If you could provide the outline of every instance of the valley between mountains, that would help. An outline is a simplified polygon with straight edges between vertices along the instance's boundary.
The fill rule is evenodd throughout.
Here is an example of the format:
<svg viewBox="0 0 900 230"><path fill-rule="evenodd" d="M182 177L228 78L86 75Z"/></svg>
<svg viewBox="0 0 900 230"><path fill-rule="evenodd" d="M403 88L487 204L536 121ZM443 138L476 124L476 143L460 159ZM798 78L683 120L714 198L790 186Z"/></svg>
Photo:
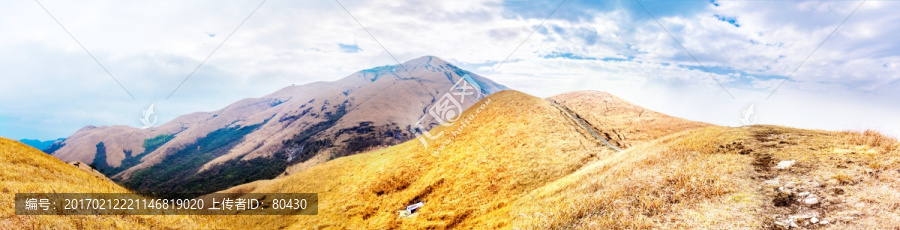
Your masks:
<svg viewBox="0 0 900 230"><path fill-rule="evenodd" d="M837 132L762 125L739 127L725 127L678 118L644 108L602 91L576 91L543 99L515 91L434 57L425 56L402 64L360 71L338 81L289 87L261 98L243 100L217 111L188 114L155 128L141 130L124 126L86 127L69 137L51 157L21 143L0 138L0 171L1 197L9 201L16 192L135 192L318 193L318 215L303 216L16 216L10 203L0 206L0 226L12 228L74 228L327 229L588 229L884 229L900 225L900 142L875 132ZM466 99L457 121L446 124L427 119L428 108L467 74L482 90ZM412 129L424 116L423 127L435 136L425 148ZM87 162L113 181L67 164L72 161ZM400 209L417 202L425 203L414 215L399 215Z"/></svg>

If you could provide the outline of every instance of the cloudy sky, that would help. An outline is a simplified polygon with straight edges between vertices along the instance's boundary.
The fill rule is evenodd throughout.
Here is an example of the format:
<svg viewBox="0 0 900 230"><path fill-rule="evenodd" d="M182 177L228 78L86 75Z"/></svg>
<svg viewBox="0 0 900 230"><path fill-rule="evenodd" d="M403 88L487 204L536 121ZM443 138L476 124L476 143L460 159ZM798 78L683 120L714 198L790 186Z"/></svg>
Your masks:
<svg viewBox="0 0 900 230"><path fill-rule="evenodd" d="M298 1L271 0L193 1L39 1L6 1L0 11L0 105L0 136L11 138L53 139L67 136L83 126L121 124L140 127L141 110L154 102L160 123L191 112L216 110L242 98L259 97L293 84L336 80L362 69L397 63L390 55L401 61L432 54L514 89L542 97L575 90L606 90L634 103L672 115L721 125L740 126L743 113L752 103L757 123L830 130L878 130L893 136L900 134L900 13L900 1L766 1L508 1L380 1L322 0Z"/></svg>

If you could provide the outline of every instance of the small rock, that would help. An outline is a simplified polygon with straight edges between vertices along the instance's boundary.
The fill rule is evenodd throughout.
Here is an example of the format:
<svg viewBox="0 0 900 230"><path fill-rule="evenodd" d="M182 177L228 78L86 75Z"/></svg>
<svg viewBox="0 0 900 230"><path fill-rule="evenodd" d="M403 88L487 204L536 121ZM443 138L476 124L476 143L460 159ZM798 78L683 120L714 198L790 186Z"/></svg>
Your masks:
<svg viewBox="0 0 900 230"><path fill-rule="evenodd" d="M830 222L826 220L821 220L823 221L819 222L819 224L826 225L830 223Z"/></svg>
<svg viewBox="0 0 900 230"><path fill-rule="evenodd" d="M789 223L788 220L778 220L780 221L775 221L774 224L779 227L781 227L778 229L788 229L792 226L790 225L796 225L793 223Z"/></svg>
<svg viewBox="0 0 900 230"><path fill-rule="evenodd" d="M786 161L782 161L778 163L775 167L775 169L786 169L792 166L795 162L795 160L788 160Z"/></svg>
<svg viewBox="0 0 900 230"><path fill-rule="evenodd" d="M783 186L789 189L792 189L796 187L796 184L792 182L789 182Z"/></svg>
<svg viewBox="0 0 900 230"><path fill-rule="evenodd" d="M796 194L801 197L805 197L809 195L811 193L809 192L803 192Z"/></svg>
<svg viewBox="0 0 900 230"><path fill-rule="evenodd" d="M810 220L811 223L815 224L819 222L819 219L815 218L817 217L812 217Z"/></svg>
<svg viewBox="0 0 900 230"><path fill-rule="evenodd" d="M814 195L812 195L807 197L801 201L805 204L810 206L815 205L819 203L819 199Z"/></svg>

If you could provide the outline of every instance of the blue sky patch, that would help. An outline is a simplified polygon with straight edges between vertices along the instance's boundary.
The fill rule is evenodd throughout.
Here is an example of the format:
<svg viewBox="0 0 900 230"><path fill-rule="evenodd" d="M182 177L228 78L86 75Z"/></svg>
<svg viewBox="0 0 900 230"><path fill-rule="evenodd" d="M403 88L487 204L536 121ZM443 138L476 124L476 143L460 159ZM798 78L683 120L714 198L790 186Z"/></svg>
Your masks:
<svg viewBox="0 0 900 230"><path fill-rule="evenodd" d="M735 81L729 82L723 82L723 85L730 87L736 87L740 88L752 85L754 79L757 80L786 79L786 76L776 75L765 75L755 74L723 67L715 66L709 66L705 67L706 71L701 67L693 65L688 66L678 65L682 68L686 68L690 70L696 70L701 71L708 72L720 75L739 74L740 77Z"/></svg>
<svg viewBox="0 0 900 230"><path fill-rule="evenodd" d="M629 56L624 58L620 57L607 57L599 58L580 55L572 53L565 53L553 52L542 57L547 58L561 58L575 60L600 60L606 62L613 62L632 61L635 57Z"/></svg>
<svg viewBox="0 0 900 230"><path fill-rule="evenodd" d="M354 44L352 45L340 43L338 44L341 50L346 53L356 53L360 51L362 51L363 50L356 45Z"/></svg>
<svg viewBox="0 0 900 230"><path fill-rule="evenodd" d="M728 22L728 23L733 25L736 27L740 27L740 25L737 21L736 17L727 17L716 14L714 15L718 20Z"/></svg>
<svg viewBox="0 0 900 230"><path fill-rule="evenodd" d="M574 22L592 20L595 12L611 12L618 9L625 9L632 18L640 20L652 20L636 2L629 0L601 1L593 0L567 0L561 5L562 0L550 1L534 1L512 0L506 0L501 3L503 9L502 16L506 18L530 18L545 19L557 6L561 7L551 16L555 19L561 19ZM658 1L640 0L641 4L656 17L683 16L689 16L703 10L710 5L703 1Z"/></svg>

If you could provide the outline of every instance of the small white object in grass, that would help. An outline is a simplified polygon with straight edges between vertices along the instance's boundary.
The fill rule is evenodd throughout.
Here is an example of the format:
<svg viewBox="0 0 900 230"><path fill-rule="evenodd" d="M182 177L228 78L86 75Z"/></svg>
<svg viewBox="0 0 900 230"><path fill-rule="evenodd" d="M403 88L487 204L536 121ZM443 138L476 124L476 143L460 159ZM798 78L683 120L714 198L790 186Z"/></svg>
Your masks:
<svg viewBox="0 0 900 230"><path fill-rule="evenodd" d="M818 223L820 221L815 217L814 217L810 219L810 222L814 224Z"/></svg>
<svg viewBox="0 0 900 230"><path fill-rule="evenodd" d="M792 166L795 162L795 160L788 160L786 161L782 161L778 163L775 167L775 169L786 169Z"/></svg>
<svg viewBox="0 0 900 230"><path fill-rule="evenodd" d="M424 206L424 202L421 202L420 200L420 202L407 206L406 211L410 212L408 213L413 213L418 209L423 206Z"/></svg>
<svg viewBox="0 0 900 230"><path fill-rule="evenodd" d="M808 197L804 199L803 198L803 203L805 203L807 205L814 205L819 203L819 202L818 198L814 195L812 195Z"/></svg>

